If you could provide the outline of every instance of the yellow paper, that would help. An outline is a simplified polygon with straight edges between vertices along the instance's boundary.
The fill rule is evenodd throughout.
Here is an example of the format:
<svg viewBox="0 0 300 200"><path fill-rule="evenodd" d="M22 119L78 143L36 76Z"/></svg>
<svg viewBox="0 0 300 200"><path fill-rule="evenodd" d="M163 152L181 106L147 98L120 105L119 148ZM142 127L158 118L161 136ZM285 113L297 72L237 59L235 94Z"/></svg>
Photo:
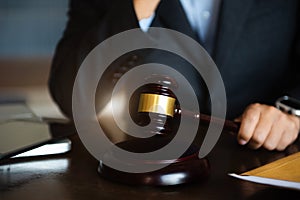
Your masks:
<svg viewBox="0 0 300 200"><path fill-rule="evenodd" d="M283 180L287 181L300 182L300 152L296 153L286 157L273 162L262 166L250 171L246 172L240 175L256 176L266 178L276 179Z"/></svg>

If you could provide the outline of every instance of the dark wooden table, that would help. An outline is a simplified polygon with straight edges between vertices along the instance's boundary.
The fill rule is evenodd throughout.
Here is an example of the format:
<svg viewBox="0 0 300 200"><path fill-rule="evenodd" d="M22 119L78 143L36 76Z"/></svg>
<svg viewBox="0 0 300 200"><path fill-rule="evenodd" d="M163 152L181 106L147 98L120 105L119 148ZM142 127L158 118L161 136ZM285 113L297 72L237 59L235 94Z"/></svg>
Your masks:
<svg viewBox="0 0 300 200"><path fill-rule="evenodd" d="M300 150L300 143L292 144L285 152L270 152L263 150L258 150L254 151L238 145L234 136L227 133L223 132L217 144L208 157L211 167L211 174L207 181L200 183L196 183L184 185L163 187L133 186L117 183L101 178L97 171L98 161L90 155L82 144L78 136L74 135L70 137L73 143L71 152L61 155L49 156L26 159L16 159L0 164L0 200L5 200L40 199L47 200L70 199L74 200L79 199L136 199L140 200L153 199L157 199L161 200L166 199L270 199L300 199L300 192L298 191L279 188L247 182L230 177L227 174L231 172L240 173L262 165L296 152Z"/></svg>

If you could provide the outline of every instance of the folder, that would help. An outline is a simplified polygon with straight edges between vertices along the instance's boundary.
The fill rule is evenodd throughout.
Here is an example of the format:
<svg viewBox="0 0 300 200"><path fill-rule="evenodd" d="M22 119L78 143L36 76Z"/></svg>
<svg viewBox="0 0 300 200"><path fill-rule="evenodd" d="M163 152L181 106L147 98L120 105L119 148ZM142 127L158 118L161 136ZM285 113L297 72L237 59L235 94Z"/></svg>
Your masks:
<svg viewBox="0 0 300 200"><path fill-rule="evenodd" d="M231 173L227 175L229 175L236 178L257 183L264 184L281 187L293 189L300 190L300 152L299 152L283 158L262 166L252 170L246 172L239 175L240 174Z"/></svg>

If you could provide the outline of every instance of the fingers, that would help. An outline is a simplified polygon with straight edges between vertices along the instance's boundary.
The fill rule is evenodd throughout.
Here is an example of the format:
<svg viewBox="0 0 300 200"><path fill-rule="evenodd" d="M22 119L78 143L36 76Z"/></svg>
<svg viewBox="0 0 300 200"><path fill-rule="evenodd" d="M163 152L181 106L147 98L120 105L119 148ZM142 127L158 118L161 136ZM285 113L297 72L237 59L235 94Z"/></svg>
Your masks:
<svg viewBox="0 0 300 200"><path fill-rule="evenodd" d="M260 111L255 107L258 106L254 104L254 105L249 106L245 111L241 118L241 122L240 129L238 135L238 140L239 144L244 145L248 143L252 137L255 130L256 126L259 121L260 117Z"/></svg>
<svg viewBox="0 0 300 200"><path fill-rule="evenodd" d="M260 147L266 143L270 143L275 146L277 145L281 137L281 129L274 128L274 122L276 122L279 115L281 111L280 111L274 107L262 105L256 105L255 109L257 109L260 113L260 117L257 123L251 139L249 145L251 148L256 149L260 148ZM272 150L274 149L270 149L268 150ZM270 147L273 148L273 146Z"/></svg>
<svg viewBox="0 0 300 200"><path fill-rule="evenodd" d="M248 144L249 148L257 149L263 147L269 150L283 150L290 144L295 141L298 136L300 124L300 120L298 117L287 114L279 110L274 107L260 104L253 104L248 107L245 111L241 117L241 124L237 139L238 139L239 144L243 145Z"/></svg>
<svg viewBox="0 0 300 200"><path fill-rule="evenodd" d="M284 133L285 131L283 127L284 126L280 126L276 125L278 126L273 126L268 134L266 139L263 144L263 147L268 150L275 150L277 148L280 141L285 133Z"/></svg>

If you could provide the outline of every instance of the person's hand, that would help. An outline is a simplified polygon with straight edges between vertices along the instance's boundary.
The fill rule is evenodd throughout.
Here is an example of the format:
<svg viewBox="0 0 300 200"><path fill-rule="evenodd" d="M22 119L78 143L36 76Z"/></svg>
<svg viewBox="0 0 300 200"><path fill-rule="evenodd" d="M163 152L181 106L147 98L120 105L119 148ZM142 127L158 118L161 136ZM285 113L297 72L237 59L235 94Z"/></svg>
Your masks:
<svg viewBox="0 0 300 200"><path fill-rule="evenodd" d="M135 8L136 15L138 19L139 20L150 17L154 12L160 1L161 0L133 0L134 10Z"/></svg>
<svg viewBox="0 0 300 200"><path fill-rule="evenodd" d="M300 118L283 112L276 108L275 107L261 104L253 104L248 106L240 118L235 120L241 122L240 129L238 135L238 140L239 144L244 145L248 144L249 148L257 149L263 147L269 150L277 150L281 151L285 149L288 145L294 142L297 138L299 133L300 127Z"/></svg>

